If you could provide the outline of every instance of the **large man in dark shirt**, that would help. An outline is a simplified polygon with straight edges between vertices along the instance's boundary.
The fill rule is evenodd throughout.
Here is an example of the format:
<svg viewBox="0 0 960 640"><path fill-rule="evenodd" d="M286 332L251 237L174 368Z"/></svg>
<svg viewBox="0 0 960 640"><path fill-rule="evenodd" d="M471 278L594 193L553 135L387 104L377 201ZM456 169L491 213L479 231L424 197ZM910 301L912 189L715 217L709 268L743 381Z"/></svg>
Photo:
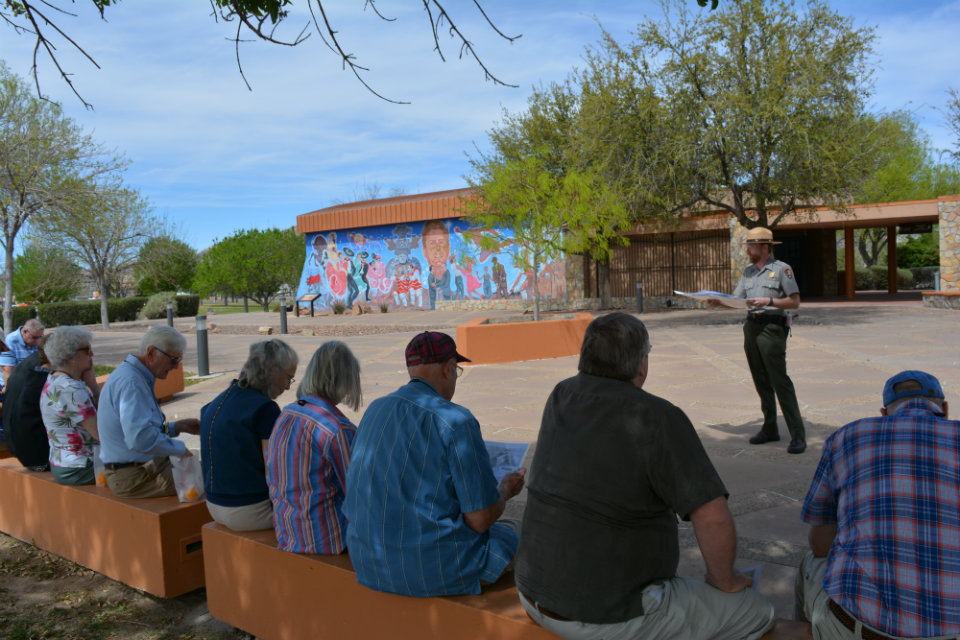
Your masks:
<svg viewBox="0 0 960 640"><path fill-rule="evenodd" d="M546 403L535 455L527 482L529 492L515 572L522 605L538 624L566 639L645 638L695 640L699 638L757 639L772 626L773 606L750 586L753 581L733 569L737 536L726 500L727 493L687 416L674 405L642 390L648 371L649 336L641 320L621 312L594 319L586 332L580 354L579 374L558 384ZM679 555L677 515L691 521L706 565L706 582L676 577Z"/></svg>

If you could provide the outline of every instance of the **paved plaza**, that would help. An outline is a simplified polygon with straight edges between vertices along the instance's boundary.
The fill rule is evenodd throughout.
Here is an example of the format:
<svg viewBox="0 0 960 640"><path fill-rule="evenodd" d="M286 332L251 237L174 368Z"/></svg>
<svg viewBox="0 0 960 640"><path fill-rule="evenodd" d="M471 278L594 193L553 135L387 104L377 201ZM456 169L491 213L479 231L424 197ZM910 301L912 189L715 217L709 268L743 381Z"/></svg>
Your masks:
<svg viewBox="0 0 960 640"><path fill-rule="evenodd" d="M642 314L653 342L647 390L678 405L689 415L727 486L739 536L738 567L761 566L758 588L775 602L778 617L792 617L794 571L806 547L806 526L799 519L800 508L826 437L848 421L880 413L882 384L890 375L907 368L923 369L939 377L948 400L960 409L960 315L955 311L923 308L915 301L891 304L803 303L788 346L788 368L795 385L807 428L808 452L797 456L785 453L789 437L781 421L781 442L752 447L747 441L760 427L759 404L742 350L741 311L680 311ZM402 353L411 336L427 327L455 334L456 325L479 316L511 315L507 312L453 312L437 311L379 314L289 318L290 335L282 336L300 355L300 373L315 347L334 336L348 343L361 361L365 403L392 391L408 380ZM485 440L536 443L543 404L555 383L576 373L576 356L555 359L468 367L458 385L455 401L469 408L479 419ZM258 327L271 326L279 332L279 314L252 313L209 317L221 330L209 333L210 370L219 375L190 387L162 407L169 418L199 416L200 408L222 390L244 362L249 344L264 337L255 334ZM144 323L119 323L109 331L95 331L94 347L97 363L116 365L136 345L148 325ZM681 575L702 576L703 568L691 529L683 525ZM197 371L194 320L183 318L174 323L189 339L184 364L186 371ZM507 515L519 515L526 495L522 494L511 505ZM282 405L295 399L292 390L277 400ZM358 423L364 409L347 415ZM189 446L199 448L195 437L187 436Z"/></svg>

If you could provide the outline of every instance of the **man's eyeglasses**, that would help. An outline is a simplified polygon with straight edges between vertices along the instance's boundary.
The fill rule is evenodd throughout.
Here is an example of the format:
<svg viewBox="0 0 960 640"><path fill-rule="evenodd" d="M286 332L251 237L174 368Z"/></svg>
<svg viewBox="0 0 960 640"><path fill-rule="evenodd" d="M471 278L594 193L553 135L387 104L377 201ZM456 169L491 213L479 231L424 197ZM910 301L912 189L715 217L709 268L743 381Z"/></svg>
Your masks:
<svg viewBox="0 0 960 640"><path fill-rule="evenodd" d="M175 366L179 364L182 360L182 356L175 357L168 354L162 350L158 348L154 347L156 351L164 355L170 360L171 364Z"/></svg>
<svg viewBox="0 0 960 640"><path fill-rule="evenodd" d="M464 369L459 365L455 365L456 376L457 378L461 377L464 371Z"/></svg>

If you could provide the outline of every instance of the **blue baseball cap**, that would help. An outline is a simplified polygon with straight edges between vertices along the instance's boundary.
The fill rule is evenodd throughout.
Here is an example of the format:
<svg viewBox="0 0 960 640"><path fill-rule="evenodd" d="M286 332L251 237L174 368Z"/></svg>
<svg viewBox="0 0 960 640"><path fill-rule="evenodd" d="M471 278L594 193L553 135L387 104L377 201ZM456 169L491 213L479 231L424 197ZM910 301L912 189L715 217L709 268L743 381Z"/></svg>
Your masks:
<svg viewBox="0 0 960 640"><path fill-rule="evenodd" d="M883 404L886 406L902 398L914 396L918 397L944 399L944 394L938 380L930 374L916 370L906 370L895 375L886 381L883 392ZM894 391L894 386L907 381L913 381L919 384L920 388L903 390L898 393Z"/></svg>

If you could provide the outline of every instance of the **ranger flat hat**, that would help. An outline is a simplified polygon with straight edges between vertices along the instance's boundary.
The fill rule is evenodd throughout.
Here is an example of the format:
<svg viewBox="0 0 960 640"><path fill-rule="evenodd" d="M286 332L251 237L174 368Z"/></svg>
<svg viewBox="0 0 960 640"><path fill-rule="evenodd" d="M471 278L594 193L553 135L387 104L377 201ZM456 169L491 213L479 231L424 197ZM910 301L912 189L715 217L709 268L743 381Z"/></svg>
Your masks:
<svg viewBox="0 0 960 640"><path fill-rule="evenodd" d="M772 240L774 235L770 229L762 227L756 227L748 231L746 242L748 244L765 244L778 245L783 243Z"/></svg>

